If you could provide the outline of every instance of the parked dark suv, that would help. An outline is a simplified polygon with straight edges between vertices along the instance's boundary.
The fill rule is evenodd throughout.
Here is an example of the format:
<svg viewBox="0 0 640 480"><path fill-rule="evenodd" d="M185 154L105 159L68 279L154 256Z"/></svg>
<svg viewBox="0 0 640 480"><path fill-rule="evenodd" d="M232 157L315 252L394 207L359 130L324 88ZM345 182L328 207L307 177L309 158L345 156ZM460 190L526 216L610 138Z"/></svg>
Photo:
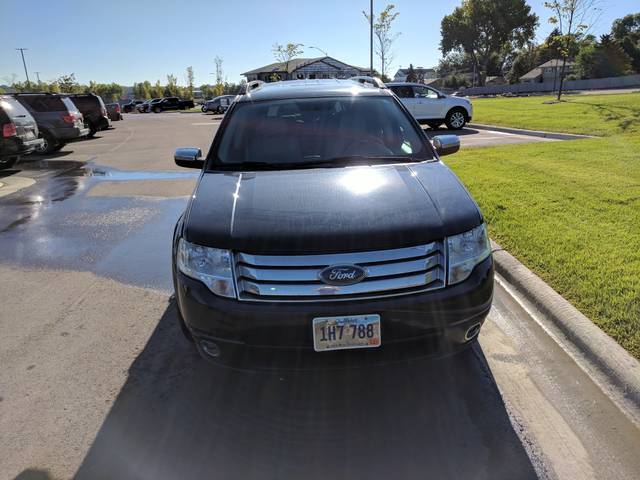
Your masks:
<svg viewBox="0 0 640 480"><path fill-rule="evenodd" d="M176 225L173 242L173 274L180 324L204 357L225 363L276 366L281 359L297 368L305 364L354 364L464 349L475 341L491 305L493 290L493 261L482 214L464 186L439 157L459 149L458 137L449 135L434 138L432 145L412 115L381 82L366 86L349 80L295 81L248 85L249 90L231 105L204 160L197 148L178 149L174 158L178 165L202 169L194 194Z"/></svg>
<svg viewBox="0 0 640 480"><path fill-rule="evenodd" d="M84 126L83 116L71 100L65 96L54 94L32 93L21 93L13 95L29 112L36 120L40 136L43 140L42 146L38 149L38 153L48 153L61 149L66 143L86 137L90 130Z"/></svg>
<svg viewBox="0 0 640 480"><path fill-rule="evenodd" d="M31 153L42 145L43 140L38 138L38 130L37 125L34 119L24 107L13 97L6 95L0 95L0 169L12 168L17 163L21 156Z"/></svg>
<svg viewBox="0 0 640 480"><path fill-rule="evenodd" d="M101 97L94 94L68 94L67 96L70 98L84 116L85 124L89 129L88 137L93 137L98 131L105 130L111 127L111 120L109 119L106 107Z"/></svg>

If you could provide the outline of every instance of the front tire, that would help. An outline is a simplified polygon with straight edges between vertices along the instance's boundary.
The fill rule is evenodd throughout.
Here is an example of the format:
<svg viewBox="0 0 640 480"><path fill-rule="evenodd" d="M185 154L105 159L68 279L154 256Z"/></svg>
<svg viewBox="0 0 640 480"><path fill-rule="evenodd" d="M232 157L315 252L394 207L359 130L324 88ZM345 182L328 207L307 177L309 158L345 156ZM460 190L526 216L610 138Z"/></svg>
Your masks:
<svg viewBox="0 0 640 480"><path fill-rule="evenodd" d="M459 108L454 108L448 112L445 118L445 122L448 129L453 130L457 130L461 129L465 126L467 119L466 114L463 109Z"/></svg>
<svg viewBox="0 0 640 480"><path fill-rule="evenodd" d="M89 133L87 136L87 138L93 138L97 132L98 131L96 126L93 124L89 124Z"/></svg>

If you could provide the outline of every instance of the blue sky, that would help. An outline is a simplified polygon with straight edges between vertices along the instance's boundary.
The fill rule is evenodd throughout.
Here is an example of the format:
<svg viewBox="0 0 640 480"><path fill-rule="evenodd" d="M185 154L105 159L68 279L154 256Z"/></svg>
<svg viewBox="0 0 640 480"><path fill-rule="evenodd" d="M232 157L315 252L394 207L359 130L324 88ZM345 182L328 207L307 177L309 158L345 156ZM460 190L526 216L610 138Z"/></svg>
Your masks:
<svg viewBox="0 0 640 480"><path fill-rule="evenodd" d="M72 71L82 84L92 80L128 85L144 80L165 82L167 73L174 73L181 84L185 83L185 67L193 65L197 85L213 82L213 59L217 55L223 58L223 69L228 80L238 82L241 73L274 61L271 49L274 43L296 42L319 47L340 60L359 66L368 66L368 26L361 13L369 4L369 0L240 0L236 1L196 0L169 1L165 0L81 0L0 0L0 83L5 83L14 74L24 81L24 72L19 53L13 47L24 47L30 77L35 80L35 71L40 71L41 80L51 80ZM394 0L400 14L394 28L401 33L394 47L393 72L399 66L435 66L439 60L440 20L461 1L433 0ZM613 20L628 13L640 11L639 0L603 0L600 19L593 33L607 33ZM550 30L547 20L549 13L543 6L543 0L528 0L540 19L537 39L543 39ZM306 49L304 57L321 56L317 50ZM391 2L375 0L376 11Z"/></svg>

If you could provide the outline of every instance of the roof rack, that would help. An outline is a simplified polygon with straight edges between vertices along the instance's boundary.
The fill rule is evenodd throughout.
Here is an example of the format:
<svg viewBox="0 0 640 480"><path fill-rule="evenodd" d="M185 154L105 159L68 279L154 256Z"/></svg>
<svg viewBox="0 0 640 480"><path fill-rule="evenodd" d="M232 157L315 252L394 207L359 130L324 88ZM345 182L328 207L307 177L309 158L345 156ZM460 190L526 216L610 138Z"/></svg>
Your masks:
<svg viewBox="0 0 640 480"><path fill-rule="evenodd" d="M369 84L378 88L384 89L387 88L380 78L376 77L366 76L355 76L350 78L350 80L355 81L362 84Z"/></svg>
<svg viewBox="0 0 640 480"><path fill-rule="evenodd" d="M256 80L248 82L247 82L242 89L241 88L240 94L246 94L253 90L257 89L265 83L264 81Z"/></svg>

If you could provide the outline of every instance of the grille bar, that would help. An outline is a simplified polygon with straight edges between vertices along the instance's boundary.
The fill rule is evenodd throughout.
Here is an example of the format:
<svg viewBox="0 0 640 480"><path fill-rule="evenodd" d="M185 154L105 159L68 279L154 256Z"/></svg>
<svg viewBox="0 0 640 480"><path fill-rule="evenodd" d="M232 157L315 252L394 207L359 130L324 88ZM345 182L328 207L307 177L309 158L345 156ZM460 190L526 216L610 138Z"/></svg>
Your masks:
<svg viewBox="0 0 640 480"><path fill-rule="evenodd" d="M251 301L330 301L362 298L368 294L375 298L390 295L405 294L440 288L445 285L445 251L442 242L433 242L426 245L396 249L347 253L312 255L257 255L242 253L234 253L236 285L239 299ZM336 286L323 283L319 278L319 272L328 265L358 265L366 270L368 276L357 284Z"/></svg>

